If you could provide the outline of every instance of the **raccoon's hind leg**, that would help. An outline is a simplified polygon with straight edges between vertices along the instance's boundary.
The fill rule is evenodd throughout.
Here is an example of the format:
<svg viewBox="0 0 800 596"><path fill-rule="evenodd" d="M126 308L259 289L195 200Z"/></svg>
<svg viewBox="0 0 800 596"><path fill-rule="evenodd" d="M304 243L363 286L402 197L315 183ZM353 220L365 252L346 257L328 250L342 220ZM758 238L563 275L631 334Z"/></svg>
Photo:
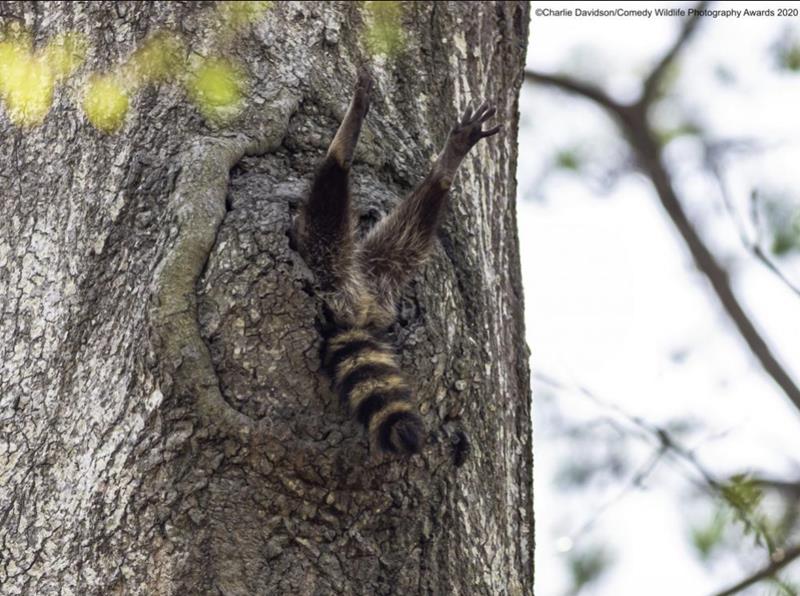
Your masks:
<svg viewBox="0 0 800 596"><path fill-rule="evenodd" d="M346 115L339 127L314 178L310 194L299 215L296 232L299 250L316 275L322 287L327 290L343 286L353 268L353 224L351 212L349 186L349 173L355 149L365 116L368 112L372 80L367 71L363 70L359 74L353 97Z"/></svg>

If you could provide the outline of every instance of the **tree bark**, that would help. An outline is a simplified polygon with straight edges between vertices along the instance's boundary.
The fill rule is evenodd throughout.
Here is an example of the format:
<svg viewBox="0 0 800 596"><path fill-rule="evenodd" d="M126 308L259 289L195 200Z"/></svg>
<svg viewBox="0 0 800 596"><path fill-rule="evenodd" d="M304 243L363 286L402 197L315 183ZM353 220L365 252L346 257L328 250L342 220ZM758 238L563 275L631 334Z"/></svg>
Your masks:
<svg viewBox="0 0 800 596"><path fill-rule="evenodd" d="M370 455L363 431L331 396L320 370L318 317L321 307L310 272L289 243L291 219L346 107L358 65L366 60L361 3L276 3L235 45L235 55L249 71L251 85L245 113L224 128L207 125L177 85L149 86L136 93L122 131L109 135L93 128L79 109L80 86L87 77L125 59L147 35L161 28L180 31L191 48L202 52L201 27L211 8L207 3L63 2L9 3L2 14L24 19L38 42L66 29L86 34L91 49L81 70L57 89L52 108L42 125L20 128L0 110L0 232L0 593L7 594L531 594L533 547L531 413L514 204L519 90L526 47L528 8L525 2L408 3L404 9L405 49L396 58L373 61L376 87L352 173L355 203L364 230L420 181L461 107L485 97L495 101L505 132L474 150L458 175L435 254L403 295L392 333L430 435L424 454L406 460Z"/></svg>

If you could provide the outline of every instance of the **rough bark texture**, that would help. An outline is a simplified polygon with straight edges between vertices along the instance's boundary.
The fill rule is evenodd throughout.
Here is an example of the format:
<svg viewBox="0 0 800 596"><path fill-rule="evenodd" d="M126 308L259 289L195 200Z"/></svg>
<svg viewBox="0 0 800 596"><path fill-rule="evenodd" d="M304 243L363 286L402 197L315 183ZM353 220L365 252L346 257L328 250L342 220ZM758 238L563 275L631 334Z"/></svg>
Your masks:
<svg viewBox="0 0 800 596"><path fill-rule="evenodd" d="M475 99L494 98L506 131L474 152L460 169L435 255L404 294L393 332L405 370L411 375L430 438L424 454L405 461L369 455L364 433L331 396L319 371L318 300L311 275L287 238L292 216L347 104L357 65L367 59L362 46L363 17L359 3L276 3L236 46L254 81L244 116L223 129L208 128L177 85L146 88L136 95L123 131L109 136L92 129L76 104L81 75L122 61L149 32L163 27L181 29L191 45L209 6L205 3L10 3L2 11L23 17L39 41L63 30L83 31L93 47L81 72L58 90L53 108L41 126L20 130L0 110L0 351L0 593L5 594L523 594L532 592L532 465L529 392L514 208L518 93L526 44L528 9L525 3L408 3L404 20L409 42L400 57L375 63L376 91L354 166L354 196L365 229L419 181L461 107ZM467 437L471 448L463 466L454 466L454 447Z"/></svg>

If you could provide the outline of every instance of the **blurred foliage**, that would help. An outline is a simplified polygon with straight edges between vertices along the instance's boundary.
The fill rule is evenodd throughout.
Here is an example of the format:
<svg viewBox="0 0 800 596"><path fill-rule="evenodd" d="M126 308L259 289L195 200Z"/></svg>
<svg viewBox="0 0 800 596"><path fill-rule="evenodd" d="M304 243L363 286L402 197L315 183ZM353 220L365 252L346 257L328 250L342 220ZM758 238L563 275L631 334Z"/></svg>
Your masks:
<svg viewBox="0 0 800 596"><path fill-rule="evenodd" d="M184 87L188 96L206 119L218 124L236 116L242 106L247 79L245 68L222 55L241 30L260 19L271 3L263 1L228 1L215 4L210 32L205 32L205 37L211 40L209 54L195 59L190 69L188 58L190 50L180 33L161 29L148 37L127 59L104 73L88 73L81 85L82 106L88 121L97 129L110 134L120 129L124 122L134 94L144 85L178 83ZM31 35L18 21L11 21L0 33L0 96L13 122L19 126L41 125L52 105L56 83L77 71L83 63L89 49L85 38L71 31L54 37L42 48L34 49Z"/></svg>
<svg viewBox="0 0 800 596"><path fill-rule="evenodd" d="M201 34L207 40L208 50L202 54L187 44L182 35L175 31L161 30L148 37L127 59L104 73L87 73L81 87L82 106L89 122L103 132L112 133L122 128L134 94L144 85L177 83L183 86L187 95L205 119L216 125L223 124L238 115L243 107L248 81L246 68L230 56L236 44L236 36L246 27L258 22L273 3L268 1L218 1L211 12L210 29ZM31 34L17 21L13 20L0 31L0 96L13 122L22 126L41 125L52 105L56 83L79 70L89 49L85 38L72 31L58 35L42 48L34 51ZM392 56L400 52L406 43L402 21L404 3L392 1L380 2L368 1L363 6L367 25L364 34L366 48L373 54Z"/></svg>
<svg viewBox="0 0 800 596"><path fill-rule="evenodd" d="M401 52L405 45L405 32L402 24L403 8L403 3L396 1L368 1L363 4L367 23L365 35L366 48L373 54L393 56Z"/></svg>
<svg viewBox="0 0 800 596"><path fill-rule="evenodd" d="M611 556L606 548L599 546L592 546L584 549L571 551L567 559L567 566L569 571L572 587L569 593L574 595L578 593L590 584L597 581L610 566L613 561Z"/></svg>
<svg viewBox="0 0 800 596"><path fill-rule="evenodd" d="M800 72L800 32L795 28L787 27L772 47L775 63L778 69L791 72Z"/></svg>
<svg viewBox="0 0 800 596"><path fill-rule="evenodd" d="M681 75L681 67L679 62L672 61L666 68L658 82L655 88L652 102L657 103L668 97L676 87Z"/></svg>
<svg viewBox="0 0 800 596"><path fill-rule="evenodd" d="M731 509L736 519L740 522L745 536L752 536L756 545L765 546L771 554L775 550L774 523L762 512L760 507L764 494L761 486L748 475L744 474L738 474L730 477L727 482L720 487L720 493L725 502Z"/></svg>
<svg viewBox="0 0 800 596"><path fill-rule="evenodd" d="M226 52L234 47L238 34L245 28L258 22L274 3L268 1L254 0L245 1L233 0L227 0L215 3L215 10L213 16L213 28L206 37L217 53Z"/></svg>
<svg viewBox="0 0 800 596"><path fill-rule="evenodd" d="M781 193L773 193L765 197L754 191L753 199L762 214L767 225L767 231L771 237L770 251L777 256L784 256L792 252L800 252L800 205Z"/></svg>
<svg viewBox="0 0 800 596"><path fill-rule="evenodd" d="M246 76L242 70L233 62L221 59L209 59L201 61L193 70L188 82L188 87L191 98L202 114L208 119L214 121L223 121L235 115L240 106L245 95Z"/></svg>
<svg viewBox="0 0 800 596"><path fill-rule="evenodd" d="M248 1L234 0L229 0L218 3L217 8L220 21L225 26L235 30L239 29L256 22L261 18L267 9L271 6L272 2L263 0Z"/></svg>
<svg viewBox="0 0 800 596"><path fill-rule="evenodd" d="M797 241L795 237L796 236L779 233L777 233L772 243L771 250L775 255L780 256L784 255L792 250L792 249L797 248Z"/></svg>
<svg viewBox="0 0 800 596"><path fill-rule="evenodd" d="M59 79L67 77L77 70L84 61L88 45L84 36L76 33L65 33L54 37L45 47L42 54L43 61L49 65L55 78Z"/></svg>
<svg viewBox="0 0 800 596"><path fill-rule="evenodd" d="M722 545L729 519L724 510L717 510L707 524L701 527L696 527L691 529L691 541L696 550L703 561L708 561L716 550Z"/></svg>
<svg viewBox="0 0 800 596"><path fill-rule="evenodd" d="M773 596L798 596L800 593L800 583L785 581L778 578L772 578L771 582L775 588L769 593Z"/></svg>
<svg viewBox="0 0 800 596"><path fill-rule="evenodd" d="M686 136L691 136L695 137L701 135L703 131L698 124L688 121L667 129L661 128L655 130L658 142L662 147L667 145L670 142L678 138Z"/></svg>
<svg viewBox="0 0 800 596"><path fill-rule="evenodd" d="M143 44L133 53L127 63L123 64L123 69L127 71L127 75L134 87L148 83L161 83L178 77L186 69L186 50L182 38L173 33L165 31L159 31L145 40Z"/></svg>
<svg viewBox="0 0 800 596"><path fill-rule="evenodd" d="M714 76L720 83L727 86L731 86L736 84L738 79L734 70L727 65L723 64L718 64L714 69Z"/></svg>
<svg viewBox="0 0 800 596"><path fill-rule="evenodd" d="M558 151L554 159L554 167L561 169L576 172L580 171L581 160L576 149L564 149L559 151Z"/></svg>
<svg viewBox="0 0 800 596"><path fill-rule="evenodd" d="M34 51L30 33L17 22L13 21L0 32L0 95L13 122L23 126L40 124L50 110L56 83L68 76L80 66L85 56L86 44L82 37L71 33L55 36L44 47Z"/></svg>
<svg viewBox="0 0 800 596"><path fill-rule="evenodd" d="M112 132L118 129L124 121L129 107L129 97L123 84L114 75L94 76L87 84L84 91L83 108L87 117L94 127L105 132Z"/></svg>
<svg viewBox="0 0 800 596"><path fill-rule="evenodd" d="M12 120L19 124L32 125L41 123L48 112L52 103L55 80L51 70L45 62L30 54L21 48L14 48L5 54L11 59L4 65L2 78L3 82L3 96Z"/></svg>
<svg viewBox="0 0 800 596"><path fill-rule="evenodd" d="M167 83L173 80L181 80L186 70L186 49L180 35L167 31L158 31L143 41L141 45L124 61L117 67L102 75L91 75L83 88L83 108L89 122L97 129L107 133L113 133L123 125L129 108L131 96L145 85Z"/></svg>
<svg viewBox="0 0 800 596"><path fill-rule="evenodd" d="M535 187L537 193L532 197L541 200L546 200L546 185L551 176L558 174L573 176L589 186L595 194L604 195L612 191L616 185L629 171L631 156L624 144L617 139L593 137L579 140L573 144L557 148L548 159L548 163Z"/></svg>
<svg viewBox="0 0 800 596"><path fill-rule="evenodd" d="M728 482L722 486L721 493L726 502L735 510L748 514L753 514L763 498L763 492L759 485L751 478L744 474L738 474L731 477Z"/></svg>

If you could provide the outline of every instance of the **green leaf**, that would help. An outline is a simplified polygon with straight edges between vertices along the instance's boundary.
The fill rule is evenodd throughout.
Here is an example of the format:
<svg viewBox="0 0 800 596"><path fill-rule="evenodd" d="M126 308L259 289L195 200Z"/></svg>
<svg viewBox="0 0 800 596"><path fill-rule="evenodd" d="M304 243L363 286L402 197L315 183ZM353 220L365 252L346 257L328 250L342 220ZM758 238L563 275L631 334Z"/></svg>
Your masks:
<svg viewBox="0 0 800 596"><path fill-rule="evenodd" d="M754 191L759 209L764 216L764 228L771 237L770 251L777 256L784 256L791 252L800 250L800 204L796 198L789 194L779 191L765 197L761 197L758 192Z"/></svg>
<svg viewBox="0 0 800 596"><path fill-rule="evenodd" d="M775 585L775 590L771 594L775 596L798 596L800 593L800 584L794 582L784 581L778 578L770 578L770 581Z"/></svg>
<svg viewBox="0 0 800 596"><path fill-rule="evenodd" d="M706 526L692 529L691 534L692 543L703 561L708 561L714 550L722 544L728 522L728 517L721 511L717 511L713 517Z"/></svg>
<svg viewBox="0 0 800 596"><path fill-rule="evenodd" d="M570 555L567 563L573 586L573 593L576 593L587 585L597 580L608 568L612 561L611 557L605 548L597 546L593 546L582 551L573 551Z"/></svg>
<svg viewBox="0 0 800 596"><path fill-rule="evenodd" d="M798 243L798 238L793 234L788 233L785 231L780 231L775 234L771 247L771 252L777 256L782 256L800 247Z"/></svg>
<svg viewBox="0 0 800 596"><path fill-rule="evenodd" d="M658 130L656 132L658 142L663 146L675 139L684 136L699 136L702 132L702 130L696 123L687 122L670 129Z"/></svg>
<svg viewBox="0 0 800 596"><path fill-rule="evenodd" d="M722 495L726 502L735 510L750 514L754 513L763 498L763 493L760 487L748 475L742 474L738 474L731 477L726 485L721 486Z"/></svg>
<svg viewBox="0 0 800 596"><path fill-rule="evenodd" d="M771 49L777 66L780 70L791 72L800 72L800 37L797 32L797 30L787 27L783 32L780 38L773 44Z"/></svg>
<svg viewBox="0 0 800 596"><path fill-rule="evenodd" d="M554 160L557 168L570 171L577 172L580 170L581 165L581 161L576 150L570 149L566 150L562 150L557 153Z"/></svg>

